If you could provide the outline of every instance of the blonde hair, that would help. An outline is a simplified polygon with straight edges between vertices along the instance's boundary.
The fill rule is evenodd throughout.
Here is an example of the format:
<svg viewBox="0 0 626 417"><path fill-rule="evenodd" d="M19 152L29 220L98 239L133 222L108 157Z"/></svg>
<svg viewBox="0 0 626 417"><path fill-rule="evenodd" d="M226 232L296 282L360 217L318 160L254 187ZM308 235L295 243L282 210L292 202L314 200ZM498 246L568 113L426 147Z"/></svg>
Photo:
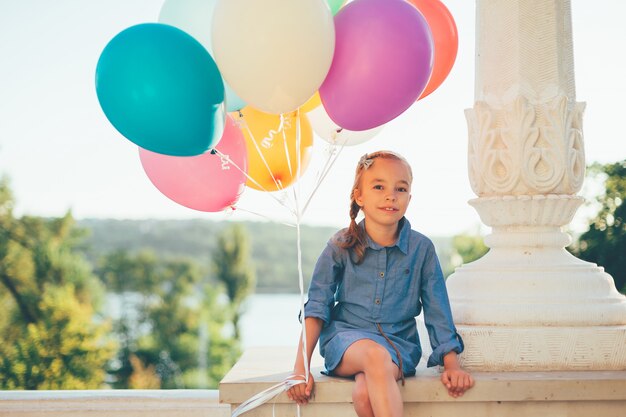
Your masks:
<svg viewBox="0 0 626 417"><path fill-rule="evenodd" d="M348 228L344 229L335 242L340 248L351 250L355 258L355 262L358 264L362 262L364 257L367 240L365 231L357 225L356 219L361 208L356 201L355 196L355 190L359 189L362 176L364 171L368 169L374 163L377 158L395 160L404 163L408 169L411 182L413 178L411 167L405 158L398 154L391 151L383 150L363 155L357 164L353 186L350 195L350 206L349 215L351 220Z"/></svg>

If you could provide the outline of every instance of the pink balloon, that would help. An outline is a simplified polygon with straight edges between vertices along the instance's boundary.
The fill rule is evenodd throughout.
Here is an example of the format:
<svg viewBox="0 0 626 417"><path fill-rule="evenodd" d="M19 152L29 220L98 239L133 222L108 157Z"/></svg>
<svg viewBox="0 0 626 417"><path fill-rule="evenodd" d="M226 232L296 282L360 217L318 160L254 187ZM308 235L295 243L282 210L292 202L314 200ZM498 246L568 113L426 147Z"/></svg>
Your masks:
<svg viewBox="0 0 626 417"><path fill-rule="evenodd" d="M158 190L176 203L192 209L207 212L217 212L234 205L243 191L246 179L245 175L224 157L210 152L196 156L188 157L180 157L158 154L139 147L139 152L142 165L148 177ZM245 141L242 132L235 124L232 118L228 116L225 130L221 139L215 148L226 156L243 171L247 172L247 158Z"/></svg>
<svg viewBox="0 0 626 417"><path fill-rule="evenodd" d="M404 0L355 0L341 9L335 17L336 43L333 61L328 74L319 91L322 102L328 114L335 123L346 129L356 131L371 129L386 123L401 114L416 101L428 83L433 63L433 42L429 27L425 19L415 7Z"/></svg>

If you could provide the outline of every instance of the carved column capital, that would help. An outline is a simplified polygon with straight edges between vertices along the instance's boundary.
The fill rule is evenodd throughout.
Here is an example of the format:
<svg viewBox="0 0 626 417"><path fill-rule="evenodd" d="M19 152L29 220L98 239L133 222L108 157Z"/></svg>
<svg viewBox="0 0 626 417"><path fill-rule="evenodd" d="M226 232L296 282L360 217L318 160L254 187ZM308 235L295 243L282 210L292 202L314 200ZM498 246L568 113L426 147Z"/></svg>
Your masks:
<svg viewBox="0 0 626 417"><path fill-rule="evenodd" d="M468 161L470 183L474 192L480 197L504 195L575 194L581 189L585 170L585 162L582 126L582 120L585 104L569 101L566 96L560 95L548 100L533 103L522 95L503 107L495 108L484 102L476 102L473 108L465 111L469 132Z"/></svg>

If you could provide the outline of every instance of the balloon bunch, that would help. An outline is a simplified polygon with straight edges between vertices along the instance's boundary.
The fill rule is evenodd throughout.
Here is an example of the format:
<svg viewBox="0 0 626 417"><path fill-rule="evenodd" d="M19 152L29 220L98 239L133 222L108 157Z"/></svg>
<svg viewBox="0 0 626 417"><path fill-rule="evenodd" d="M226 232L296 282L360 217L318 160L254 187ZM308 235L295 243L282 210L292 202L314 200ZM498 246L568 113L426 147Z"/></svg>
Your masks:
<svg viewBox="0 0 626 417"><path fill-rule="evenodd" d="M142 165L151 182L165 195L177 203L196 210L214 212L234 206L246 186L260 191L280 191L297 181L309 162L313 141L313 131L333 147L357 145L375 136L384 125L402 113L414 102L427 96L444 81L454 62L458 45L454 20L440 0L355 0L347 4L345 0L165 0L157 23L139 24L122 31L109 42L102 52L96 68L96 91L101 107L111 123L120 133L138 146ZM330 169L338 153L331 152L324 169Z"/></svg>

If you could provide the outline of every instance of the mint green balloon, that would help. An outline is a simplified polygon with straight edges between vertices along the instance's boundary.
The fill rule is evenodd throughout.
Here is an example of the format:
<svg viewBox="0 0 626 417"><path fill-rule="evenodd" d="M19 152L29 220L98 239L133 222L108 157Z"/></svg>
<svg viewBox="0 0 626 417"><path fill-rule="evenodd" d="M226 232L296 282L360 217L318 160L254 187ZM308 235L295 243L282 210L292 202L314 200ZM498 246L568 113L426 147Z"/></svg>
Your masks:
<svg viewBox="0 0 626 417"><path fill-rule="evenodd" d="M196 39L214 57L211 46L211 36L213 20L213 16L216 0L166 0L163 4L159 15L158 22L171 25L184 31ZM226 98L225 100L227 111L229 112L238 111L247 105L224 80Z"/></svg>
<svg viewBox="0 0 626 417"><path fill-rule="evenodd" d="M202 154L217 144L222 136L225 121L224 84L216 64L203 46L191 36L181 30L169 25L154 23L133 26L119 33L105 47L99 59L96 70L96 90L99 102L107 118L122 135L142 148L161 154L176 156L190 156Z"/></svg>
<svg viewBox="0 0 626 417"><path fill-rule="evenodd" d="M339 10L347 1L348 0L326 0L328 4L333 15L336 15Z"/></svg>

